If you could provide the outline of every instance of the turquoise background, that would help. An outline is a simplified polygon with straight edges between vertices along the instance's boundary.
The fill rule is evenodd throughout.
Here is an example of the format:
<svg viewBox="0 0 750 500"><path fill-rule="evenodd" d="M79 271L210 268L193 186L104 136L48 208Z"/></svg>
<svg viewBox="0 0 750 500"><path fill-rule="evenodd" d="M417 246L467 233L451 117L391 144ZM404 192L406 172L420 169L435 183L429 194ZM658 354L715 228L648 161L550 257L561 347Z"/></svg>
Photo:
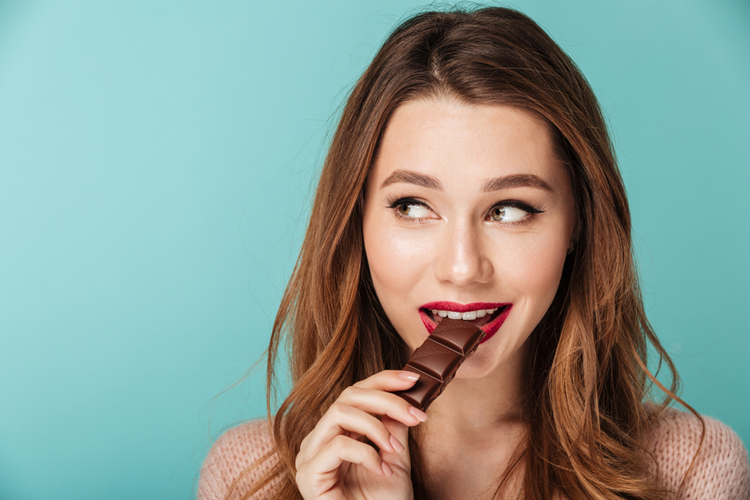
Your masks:
<svg viewBox="0 0 750 500"><path fill-rule="evenodd" d="M193 496L199 467L213 439L230 424L265 413L262 368L230 390L265 349L274 313L298 251L326 138L345 94L395 23L424 3L392 0L288 2L124 1L0 2L0 498L5 500L60 499L184 499ZM728 423L750 444L750 266L747 249L750 243L750 4L743 0L550 1L511 2L540 23L575 58L597 93L610 124L630 197L648 314L685 378L685 398L700 411Z"/></svg>

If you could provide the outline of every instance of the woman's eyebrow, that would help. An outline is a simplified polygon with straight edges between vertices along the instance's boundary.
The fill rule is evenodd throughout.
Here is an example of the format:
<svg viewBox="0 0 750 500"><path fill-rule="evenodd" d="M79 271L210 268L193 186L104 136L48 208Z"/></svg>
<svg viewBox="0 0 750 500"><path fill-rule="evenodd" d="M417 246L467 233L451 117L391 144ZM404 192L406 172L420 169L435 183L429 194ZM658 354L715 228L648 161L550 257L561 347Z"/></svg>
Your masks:
<svg viewBox="0 0 750 500"><path fill-rule="evenodd" d="M538 176L531 174L511 174L513 175L501 176L484 182L482 186L482 192L489 192L508 188L521 187L534 187L552 192L554 191L550 185Z"/></svg>
<svg viewBox="0 0 750 500"><path fill-rule="evenodd" d="M417 185L442 191L444 189L440 181L435 178L428 175L406 170L395 170L383 182L380 187L382 189L392 184L399 183L408 183Z"/></svg>
<svg viewBox="0 0 750 500"><path fill-rule="evenodd" d="M497 177L484 182L482 186L482 192L489 192L496 191L508 188L521 187L533 187L545 190L550 192L554 192L551 186L545 181L536 175L530 174L512 174L510 175ZM428 175L412 171L402 170L394 170L384 181L380 187L382 189L392 184L399 183L408 183L441 191L444 190L442 183L437 179Z"/></svg>

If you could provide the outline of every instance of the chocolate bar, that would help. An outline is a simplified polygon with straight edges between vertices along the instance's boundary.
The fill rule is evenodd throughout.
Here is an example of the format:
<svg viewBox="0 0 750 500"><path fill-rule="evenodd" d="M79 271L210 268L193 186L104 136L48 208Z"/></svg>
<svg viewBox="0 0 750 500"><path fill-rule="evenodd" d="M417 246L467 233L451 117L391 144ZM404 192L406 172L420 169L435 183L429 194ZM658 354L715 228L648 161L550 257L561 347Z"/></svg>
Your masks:
<svg viewBox="0 0 750 500"><path fill-rule="evenodd" d="M419 410L426 411L428 407L442 392L447 385L453 378L457 370L464 360L474 353L485 334L482 330L466 321L443 318L436 328L423 344L416 349L403 369L419 374L420 378L410 390L394 392Z"/></svg>

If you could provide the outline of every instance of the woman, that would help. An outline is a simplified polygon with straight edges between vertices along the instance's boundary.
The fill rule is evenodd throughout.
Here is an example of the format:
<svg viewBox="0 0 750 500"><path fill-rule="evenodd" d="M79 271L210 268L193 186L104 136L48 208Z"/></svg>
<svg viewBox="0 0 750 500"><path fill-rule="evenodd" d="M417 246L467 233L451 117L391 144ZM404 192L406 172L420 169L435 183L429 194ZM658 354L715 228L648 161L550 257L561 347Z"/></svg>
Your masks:
<svg viewBox="0 0 750 500"><path fill-rule="evenodd" d="M404 22L388 39L349 97L324 166L302 251L275 321L269 352L267 392L272 393L278 349L290 342L293 388L269 424L255 421L228 431L215 445L203 466L198 498L392 498L600 498L749 498L747 455L739 438L719 422L666 408L676 399L676 372L645 318L632 257L628 202L594 93L569 57L530 19L509 9L489 8L472 12L426 13ZM447 315L471 321L487 333L481 345L426 414L392 393L413 386L414 375L400 370L412 352ZM673 375L672 388L664 388L645 367L649 343ZM650 401L654 384L664 396L658 403Z"/></svg>

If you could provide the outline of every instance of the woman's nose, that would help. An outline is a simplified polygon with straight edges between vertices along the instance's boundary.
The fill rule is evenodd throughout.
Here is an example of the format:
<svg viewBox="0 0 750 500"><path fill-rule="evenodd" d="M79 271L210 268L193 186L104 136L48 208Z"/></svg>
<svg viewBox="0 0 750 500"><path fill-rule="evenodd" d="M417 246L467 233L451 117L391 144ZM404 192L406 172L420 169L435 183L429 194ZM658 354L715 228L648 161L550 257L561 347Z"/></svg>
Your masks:
<svg viewBox="0 0 750 500"><path fill-rule="evenodd" d="M452 284L459 287L463 287L475 284L485 284L491 279L494 271L491 259L487 255L480 228L473 227L471 223L467 222L446 226L441 243L442 248L438 248L434 271L435 276L440 282Z"/></svg>

